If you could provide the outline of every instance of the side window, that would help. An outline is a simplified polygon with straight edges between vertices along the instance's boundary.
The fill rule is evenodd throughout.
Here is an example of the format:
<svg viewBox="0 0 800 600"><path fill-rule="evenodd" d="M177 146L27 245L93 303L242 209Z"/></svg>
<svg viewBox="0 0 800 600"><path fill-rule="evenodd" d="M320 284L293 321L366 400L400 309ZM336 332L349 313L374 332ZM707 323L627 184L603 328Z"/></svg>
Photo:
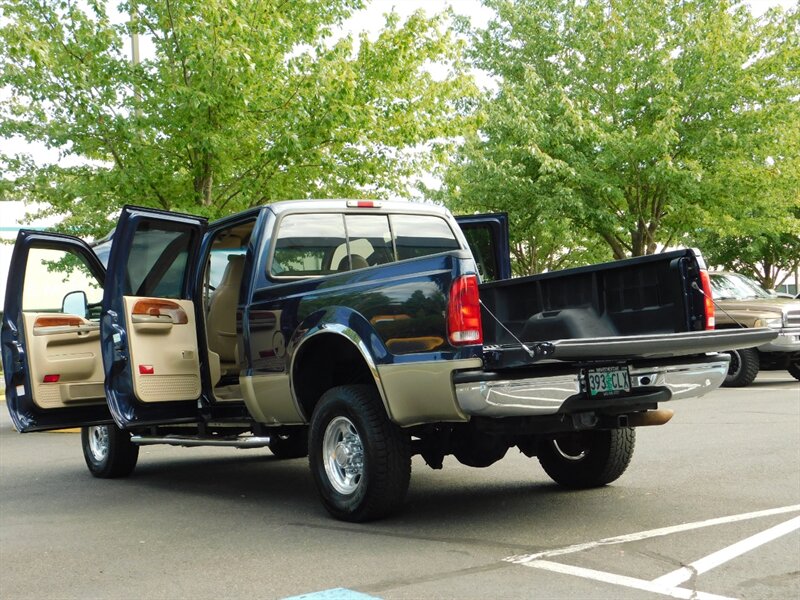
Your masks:
<svg viewBox="0 0 800 600"><path fill-rule="evenodd" d="M184 230L170 230L167 225L144 222L137 229L126 267L127 283L126 295L168 298L182 298L185 280L187 275L189 250L192 242L192 234Z"/></svg>
<svg viewBox="0 0 800 600"><path fill-rule="evenodd" d="M391 224L396 240L396 245L398 260L402 260L439 253L460 248L459 244L448 224L444 219L434 216L406 215L391 215Z"/></svg>
<svg viewBox="0 0 800 600"><path fill-rule="evenodd" d="M103 290L80 255L68 251L38 248L34 248L29 251L22 293L22 307L24 312L43 312L62 313L64 300L67 295L74 292L85 292L91 318L99 318L100 306L103 294Z"/></svg>
<svg viewBox="0 0 800 600"><path fill-rule="evenodd" d="M346 244L344 220L342 214L296 214L284 217L278 227L276 244L270 270L273 276L293 277L302 276L317 276L333 273L339 270L339 264L333 262L334 254L339 247Z"/></svg>

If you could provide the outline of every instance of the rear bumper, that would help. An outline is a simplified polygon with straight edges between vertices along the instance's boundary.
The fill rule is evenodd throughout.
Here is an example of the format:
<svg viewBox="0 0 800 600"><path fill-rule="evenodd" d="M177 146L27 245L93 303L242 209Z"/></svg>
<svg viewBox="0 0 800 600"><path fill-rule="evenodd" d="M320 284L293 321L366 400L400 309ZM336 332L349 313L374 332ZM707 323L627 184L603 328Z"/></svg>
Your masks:
<svg viewBox="0 0 800 600"><path fill-rule="evenodd" d="M554 375L534 376L514 379L490 378L480 378L477 373L461 373L455 379L454 383L457 400L462 411L468 415L492 417L531 416L549 415L561 412L573 412L568 407L591 407L591 401L585 401L583 377L580 369L576 368L571 372ZM617 403L620 407L635 404L638 399L647 402L683 399L702 396L718 388L723 382L728 370L729 356L724 353L707 357L703 362L687 360L673 364L630 366L631 393L614 399L604 399L601 407L607 409Z"/></svg>
<svg viewBox="0 0 800 600"><path fill-rule="evenodd" d="M757 347L759 351L768 352L789 352L800 351L800 327L793 327L791 328L785 328L778 330L778 336L772 341Z"/></svg>

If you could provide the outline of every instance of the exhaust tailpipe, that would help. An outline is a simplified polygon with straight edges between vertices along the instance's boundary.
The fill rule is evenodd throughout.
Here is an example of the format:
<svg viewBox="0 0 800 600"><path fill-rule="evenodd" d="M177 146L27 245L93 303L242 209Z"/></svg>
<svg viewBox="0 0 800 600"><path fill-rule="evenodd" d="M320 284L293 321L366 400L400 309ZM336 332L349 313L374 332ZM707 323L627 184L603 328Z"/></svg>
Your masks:
<svg viewBox="0 0 800 600"><path fill-rule="evenodd" d="M674 414L673 409L658 409L628 415L628 427L639 427L663 425L670 421Z"/></svg>

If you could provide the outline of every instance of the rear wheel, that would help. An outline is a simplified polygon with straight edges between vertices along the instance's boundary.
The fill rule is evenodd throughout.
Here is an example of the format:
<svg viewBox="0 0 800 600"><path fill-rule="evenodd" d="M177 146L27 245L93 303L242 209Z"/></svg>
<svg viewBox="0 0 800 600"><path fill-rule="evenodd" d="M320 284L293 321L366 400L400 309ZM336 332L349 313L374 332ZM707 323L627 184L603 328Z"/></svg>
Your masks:
<svg viewBox="0 0 800 600"><path fill-rule="evenodd" d="M130 434L112 425L82 427L81 438L84 457L88 468L92 475L99 478L115 478L128 476L134 469L138 459L139 449L138 445L132 443Z"/></svg>
<svg viewBox="0 0 800 600"><path fill-rule="evenodd" d="M631 428L623 429L585 431L560 435L541 443L538 452L539 461L546 473L560 485L571 488L587 488L603 486L618 479L628 467L635 447L635 431Z"/></svg>
<svg viewBox="0 0 800 600"><path fill-rule="evenodd" d="M728 372L722 386L727 387L744 387L750 385L755 379L759 371L759 360L758 351L754 348L747 348L726 352L731 356Z"/></svg>
<svg viewBox="0 0 800 600"><path fill-rule="evenodd" d="M791 359L788 368L788 372L796 379L800 380L800 358Z"/></svg>
<svg viewBox="0 0 800 600"><path fill-rule="evenodd" d="M309 463L313 477L324 506L335 518L347 521L359 522L383 517L402 506L409 484L411 468L409 437L398 426L389 420L375 388L368 385L353 385L332 388L323 395L315 409L311 421L309 452Z"/></svg>

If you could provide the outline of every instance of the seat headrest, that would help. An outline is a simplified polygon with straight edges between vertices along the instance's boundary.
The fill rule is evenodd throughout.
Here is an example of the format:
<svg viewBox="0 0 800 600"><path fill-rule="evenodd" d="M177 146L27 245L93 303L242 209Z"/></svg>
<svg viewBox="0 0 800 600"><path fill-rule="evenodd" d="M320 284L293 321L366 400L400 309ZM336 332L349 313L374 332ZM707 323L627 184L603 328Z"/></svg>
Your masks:
<svg viewBox="0 0 800 600"><path fill-rule="evenodd" d="M245 255L243 254L233 254L228 256L228 263L223 274L222 278L218 287L226 285L231 281L235 281L237 286L241 279L243 271Z"/></svg>
<svg viewBox="0 0 800 600"><path fill-rule="evenodd" d="M351 270L351 262L352 264L352 270L360 269L368 267L369 265L365 258L357 254L351 254L343 257L338 264L337 271L344 271Z"/></svg>

